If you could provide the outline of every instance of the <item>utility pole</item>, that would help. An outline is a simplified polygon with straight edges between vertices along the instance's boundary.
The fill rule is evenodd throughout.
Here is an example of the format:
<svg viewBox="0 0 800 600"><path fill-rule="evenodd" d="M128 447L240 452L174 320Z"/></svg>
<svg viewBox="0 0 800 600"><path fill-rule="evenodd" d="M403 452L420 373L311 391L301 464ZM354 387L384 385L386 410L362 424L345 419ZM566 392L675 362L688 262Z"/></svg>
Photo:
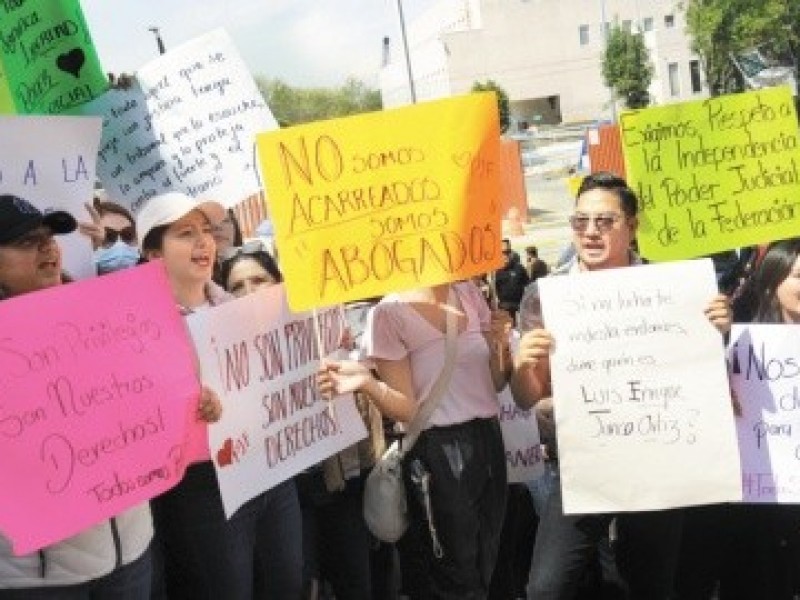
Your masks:
<svg viewBox="0 0 800 600"><path fill-rule="evenodd" d="M159 54L163 54L166 52L164 44L162 39L160 35L159 27L152 26L147 29L154 34L156 41Z"/></svg>
<svg viewBox="0 0 800 600"><path fill-rule="evenodd" d="M412 103L416 103L417 100L411 65L404 15L402 5L402 0L397 0L397 6L401 30L401 34L403 45L406 64L408 81L411 98Z"/></svg>

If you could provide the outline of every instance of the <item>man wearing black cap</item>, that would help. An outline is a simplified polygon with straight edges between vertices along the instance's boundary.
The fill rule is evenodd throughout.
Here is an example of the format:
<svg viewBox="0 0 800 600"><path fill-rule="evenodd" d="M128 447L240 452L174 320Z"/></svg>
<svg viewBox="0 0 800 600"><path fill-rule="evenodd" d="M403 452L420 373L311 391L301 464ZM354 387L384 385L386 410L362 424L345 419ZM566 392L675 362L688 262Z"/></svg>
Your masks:
<svg viewBox="0 0 800 600"><path fill-rule="evenodd" d="M44 214L24 199L10 194L1 194L0 199L0 297L13 296L49 287L61 283L61 251L53 236L57 234L66 234L75 230L77 226L75 219L68 213L61 211L48 212Z"/></svg>

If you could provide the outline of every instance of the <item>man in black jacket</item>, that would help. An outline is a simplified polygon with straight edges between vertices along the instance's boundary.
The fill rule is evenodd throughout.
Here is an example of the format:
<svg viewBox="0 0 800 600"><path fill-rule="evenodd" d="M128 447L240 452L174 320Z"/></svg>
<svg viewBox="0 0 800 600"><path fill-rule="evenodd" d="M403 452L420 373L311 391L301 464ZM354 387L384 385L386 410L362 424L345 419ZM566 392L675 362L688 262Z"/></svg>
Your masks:
<svg viewBox="0 0 800 600"><path fill-rule="evenodd" d="M515 320L524 291L530 280L527 271L520 261L519 255L511 249L509 239L503 239L503 254L505 258L505 264L502 268L495 272L494 285L499 308L507 311L511 316Z"/></svg>

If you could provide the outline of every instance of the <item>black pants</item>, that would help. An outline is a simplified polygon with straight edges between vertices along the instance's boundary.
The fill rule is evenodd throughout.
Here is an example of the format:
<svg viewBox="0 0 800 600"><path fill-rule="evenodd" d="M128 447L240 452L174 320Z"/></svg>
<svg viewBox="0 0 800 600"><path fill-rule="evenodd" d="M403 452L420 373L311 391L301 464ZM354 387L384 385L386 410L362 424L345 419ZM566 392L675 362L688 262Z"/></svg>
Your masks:
<svg viewBox="0 0 800 600"><path fill-rule="evenodd" d="M496 419L476 419L466 423L445 427L434 427L424 431L404 460L404 475L409 504L410 522L409 529L399 543L404 592L412 599L486 599L497 555L505 508L507 485L505 456L499 424ZM411 478L416 460L430 473L430 492L434 524L443 552L441 557L435 557L423 498Z"/></svg>

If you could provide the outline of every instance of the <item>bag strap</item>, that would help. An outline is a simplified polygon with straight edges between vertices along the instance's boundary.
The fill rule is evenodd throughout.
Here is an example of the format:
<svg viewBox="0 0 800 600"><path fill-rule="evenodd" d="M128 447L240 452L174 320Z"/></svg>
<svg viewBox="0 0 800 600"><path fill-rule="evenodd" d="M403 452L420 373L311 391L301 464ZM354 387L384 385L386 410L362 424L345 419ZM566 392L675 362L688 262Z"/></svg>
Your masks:
<svg viewBox="0 0 800 600"><path fill-rule="evenodd" d="M433 387L424 401L420 406L409 424L406 434L402 441L401 447L403 455L412 448L425 425L428 421L438 405L448 386L455 366L457 330L457 316L454 310L448 310L446 316L445 361L443 368ZM447 304L452 309L455 304L455 295L452 284L449 289Z"/></svg>

